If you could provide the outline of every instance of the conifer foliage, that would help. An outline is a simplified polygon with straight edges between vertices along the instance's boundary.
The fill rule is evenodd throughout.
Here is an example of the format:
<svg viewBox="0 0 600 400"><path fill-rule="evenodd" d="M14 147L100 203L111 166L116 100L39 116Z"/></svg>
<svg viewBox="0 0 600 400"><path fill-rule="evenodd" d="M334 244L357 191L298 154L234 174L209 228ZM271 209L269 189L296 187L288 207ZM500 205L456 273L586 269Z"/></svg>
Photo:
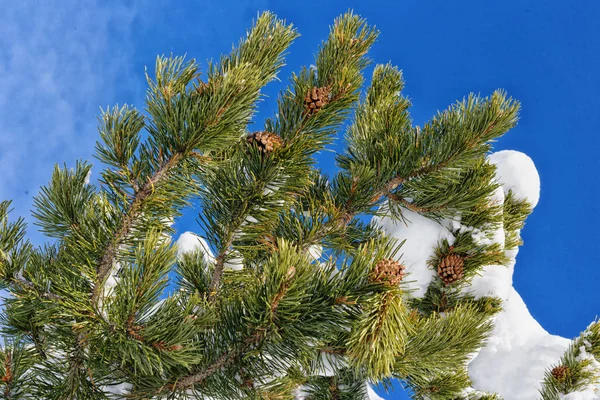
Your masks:
<svg viewBox="0 0 600 400"><path fill-rule="evenodd" d="M454 245L441 241L428 262L436 275L423 298L414 297L405 285L411 278L402 262L402 243L385 235L375 221L365 222L365 216L390 216L402 223L407 209L437 221L459 215L467 225L487 229L505 221L508 244L520 245L518 231L530 210L526 202L513 198L501 205L489 200L495 190L494 167L486 159L492 141L516 125L520 105L500 90L484 98L472 95L439 113L420 128L412 124L401 71L390 65L376 65L366 92L361 98L368 51L379 33L352 12L338 18L316 54L315 67L301 69L279 96L277 113L260 132L247 132L263 86L274 79L284 62L283 54L298 35L295 29L270 13L263 13L232 52L207 66L202 75L197 62L179 57L158 57L154 76L149 76L145 111L128 106L109 108L100 117L96 157L103 168L98 185L88 184L91 164L79 161L73 168L56 167L50 180L35 199L33 214L40 230L50 239L47 245L35 248L26 239L23 219L9 219L10 202L0 202L0 279L10 293L1 319L5 343L0 354L0 391L6 399L172 399L195 398L234 399L364 399L367 384L398 378L411 388L416 399L473 399L466 367L470 355L481 347L492 326L492 316L502 308L498 298L472 298L464 288L483 266L508 262L498 244L477 244L470 235L457 232ZM180 255L171 239L173 222L192 201L201 203L198 221L215 257L199 251ZM576 345L547 376L543 399L551 399L591 377ZM329 178L316 168L314 154L335 140L350 117L346 132L347 150L336 157L340 172ZM589 354L599 353L596 324L589 329ZM498 398L491 394L479 394L477 398Z"/></svg>

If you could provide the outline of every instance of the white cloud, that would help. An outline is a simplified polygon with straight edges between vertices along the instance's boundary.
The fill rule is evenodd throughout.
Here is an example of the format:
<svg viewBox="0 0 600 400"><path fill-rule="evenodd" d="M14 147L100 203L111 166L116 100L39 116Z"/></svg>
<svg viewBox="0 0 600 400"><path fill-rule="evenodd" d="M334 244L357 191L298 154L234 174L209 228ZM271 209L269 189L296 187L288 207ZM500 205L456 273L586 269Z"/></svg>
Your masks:
<svg viewBox="0 0 600 400"><path fill-rule="evenodd" d="M98 0L84 2L43 2L25 1L11 2L0 9L0 137L0 199L14 199L15 214L28 215L33 195L37 193L39 186L47 182L54 164L65 162L72 164L78 158L90 159L97 136L95 116L99 114L99 106L111 104L117 100L116 90L124 91L117 83L119 79L131 77L130 68L131 24L136 14L135 8L119 5L106 6L104 2ZM135 90L136 84L128 85L131 90Z"/></svg>

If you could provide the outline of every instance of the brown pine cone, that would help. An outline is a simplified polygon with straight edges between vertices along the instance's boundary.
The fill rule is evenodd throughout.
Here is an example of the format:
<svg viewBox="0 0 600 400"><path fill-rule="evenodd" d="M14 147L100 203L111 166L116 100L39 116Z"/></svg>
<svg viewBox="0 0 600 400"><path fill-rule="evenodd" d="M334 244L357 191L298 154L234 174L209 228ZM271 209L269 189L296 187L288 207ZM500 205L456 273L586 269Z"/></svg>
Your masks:
<svg viewBox="0 0 600 400"><path fill-rule="evenodd" d="M328 104L330 100L331 88L327 86L325 87L317 87L313 87L306 93L304 101L304 113L307 115L312 115L316 113L321 110L321 108Z"/></svg>
<svg viewBox="0 0 600 400"><path fill-rule="evenodd" d="M391 286L397 286L402 280L405 274L405 266L399 262L395 260L391 259L381 259L376 265L371 274L371 282L383 283L387 284Z"/></svg>
<svg viewBox="0 0 600 400"><path fill-rule="evenodd" d="M267 154L272 152L282 147L283 143L282 139L276 134L271 132L262 131L251 133L247 138L247 141L249 144L257 146L260 151Z"/></svg>
<svg viewBox="0 0 600 400"><path fill-rule="evenodd" d="M571 371L569 367L564 365L560 365L552 369L551 373L554 378L559 381L563 381L569 376Z"/></svg>
<svg viewBox="0 0 600 400"><path fill-rule="evenodd" d="M455 282L461 279L464 275L464 259L460 256L454 253L450 253L443 258L438 265L437 271L439 276L443 281L446 286Z"/></svg>
<svg viewBox="0 0 600 400"><path fill-rule="evenodd" d="M198 94L202 94L207 92L209 88L209 84L205 82L201 81L200 80L196 88L197 95Z"/></svg>

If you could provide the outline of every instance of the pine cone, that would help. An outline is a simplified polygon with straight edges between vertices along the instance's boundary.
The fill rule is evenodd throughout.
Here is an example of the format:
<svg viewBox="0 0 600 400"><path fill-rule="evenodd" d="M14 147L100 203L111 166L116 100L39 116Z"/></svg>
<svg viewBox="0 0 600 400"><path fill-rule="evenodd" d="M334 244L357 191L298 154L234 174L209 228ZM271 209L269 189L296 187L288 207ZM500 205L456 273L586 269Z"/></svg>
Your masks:
<svg viewBox="0 0 600 400"><path fill-rule="evenodd" d="M463 277L464 273L464 261L462 257L454 253L450 253L443 258L438 265L438 269L437 271L439 276L443 281L445 285L451 284L459 280Z"/></svg>
<svg viewBox="0 0 600 400"><path fill-rule="evenodd" d="M200 95L208 91L209 87L209 84L205 82L201 81L199 81L198 85L196 88L196 93Z"/></svg>
<svg viewBox="0 0 600 400"><path fill-rule="evenodd" d="M559 381L563 381L567 378L570 373L571 372L569 367L564 365L560 365L552 369L551 373L554 378Z"/></svg>
<svg viewBox="0 0 600 400"><path fill-rule="evenodd" d="M383 259L377 263L371 275L371 282L384 283L388 284L391 286L397 286L402 280L405 274L404 270L406 267L398 261L391 259Z"/></svg>
<svg viewBox="0 0 600 400"><path fill-rule="evenodd" d="M263 131L251 133L247 138L247 141L249 144L257 146L260 151L264 153L270 153L282 147L283 143L282 139L276 134L271 132Z"/></svg>
<svg viewBox="0 0 600 400"><path fill-rule="evenodd" d="M330 98L331 88L327 86L325 87L315 87L311 88L305 96L304 103L304 113L307 115L312 115L316 113L323 107L329 103Z"/></svg>
<svg viewBox="0 0 600 400"><path fill-rule="evenodd" d="M144 342L144 338L143 337L140 333L142 331L143 327L139 325L132 325L127 328L127 331L129 335L129 336L136 340L143 342Z"/></svg>

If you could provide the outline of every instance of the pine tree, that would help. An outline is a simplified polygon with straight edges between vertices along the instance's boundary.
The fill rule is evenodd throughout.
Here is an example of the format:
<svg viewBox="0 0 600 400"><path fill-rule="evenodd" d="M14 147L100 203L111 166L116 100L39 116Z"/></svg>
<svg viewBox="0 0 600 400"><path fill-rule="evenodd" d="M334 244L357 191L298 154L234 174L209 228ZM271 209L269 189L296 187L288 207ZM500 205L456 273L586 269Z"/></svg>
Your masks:
<svg viewBox="0 0 600 400"><path fill-rule="evenodd" d="M196 62L179 57L157 57L155 77L149 76L145 112L126 106L107 109L100 118L96 157L104 168L98 185L88 184L91 164L79 161L74 168L55 167L50 181L35 199L33 216L50 243L36 248L26 239L24 220L9 221L10 202L0 202L0 277L9 294L1 320L5 343L0 354L1 391L6 399L176 399L180 398L251 399L364 399L367 382L388 385L393 378L402 379L418 399L498 399L497 395L473 392L466 366L470 356L482 346L501 307L500 298L471 296L467 284L486 265L507 264L506 250L521 245L519 231L532 208L525 201L509 195L502 204L490 200L498 185L494 180L495 168L486 158L492 142L517 124L519 104L500 90L485 98L472 95L448 108L420 127L412 125L401 72L392 65L376 65L369 85L362 97L363 71L371 64L366 55L379 33L352 12L338 18L316 56L315 67L300 70L278 97L278 113L257 132L246 131L265 84L275 79L284 62L283 54L298 34L292 26L265 12L232 52L207 66L203 80ZM424 297L413 296L405 284L411 278L402 262L402 243L385 234L375 221L384 215L403 222L409 209L435 221L461 216L462 223L489 233L502 223L506 234L504 247L495 242L477 243L469 233L455 232L456 242L440 241L428 262L435 276ZM593 323L545 378L542 399L556 399L599 378L592 365L600 353L600 326ZM202 204L198 220L214 256L199 251L178 255L171 225L193 201ZM340 170L330 178L315 167L315 154L333 141L350 118L346 133L347 150L335 158Z"/></svg>

